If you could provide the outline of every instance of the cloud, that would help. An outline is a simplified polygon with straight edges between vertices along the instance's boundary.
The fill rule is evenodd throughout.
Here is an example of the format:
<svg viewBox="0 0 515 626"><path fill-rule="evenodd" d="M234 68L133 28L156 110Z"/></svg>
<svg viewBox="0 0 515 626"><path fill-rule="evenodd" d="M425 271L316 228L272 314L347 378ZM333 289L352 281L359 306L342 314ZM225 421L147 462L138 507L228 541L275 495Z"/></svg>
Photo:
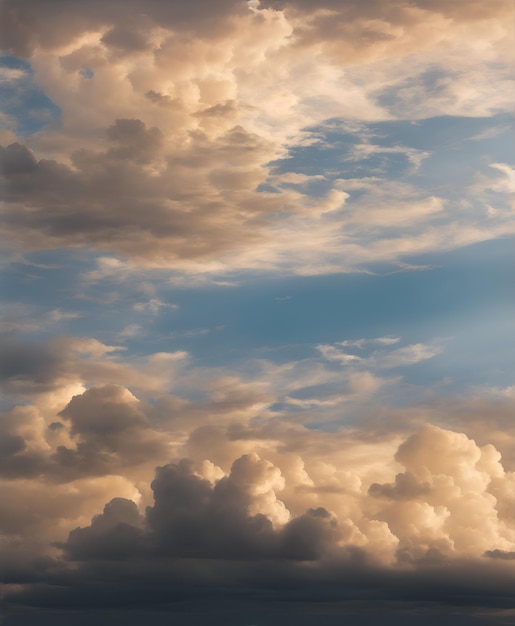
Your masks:
<svg viewBox="0 0 515 626"><path fill-rule="evenodd" d="M404 440L395 457L406 472L397 475L393 484L349 482L350 474L333 474L334 490L325 489L316 473L317 459L305 455L305 471L316 484L315 490L300 490L302 473L293 473L284 456L285 470L252 452L236 458L227 473L213 473L209 464L187 459L160 466L152 483L153 501L142 513L131 499L115 496L89 524L72 530L67 540L59 544L65 560L56 561L47 572L44 565L36 575L40 587L27 584L7 592L7 602L45 606L94 607L106 604L119 607L131 602L128 591L139 586L138 605L160 605L170 587L155 584L165 575L171 585L182 579L176 593L185 594L235 593L249 601L257 596L267 603L286 592L292 602L313 601L336 602L343 614L352 611L352 598L383 603L387 615L400 602L435 603L442 611L453 606L459 613L478 606L488 610L508 607L512 599L512 572L505 567L513 552L513 521L499 515L498 503L490 492L492 483L509 479L492 447L480 448L464 435L428 425ZM108 579L110 592L107 596L91 581ZM299 507L295 499L303 500L305 508L295 514L291 510ZM308 506L316 492L318 506ZM66 587L58 582L66 576Z"/></svg>
<svg viewBox="0 0 515 626"><path fill-rule="evenodd" d="M514 168L506 164L502 163L495 163L490 165L490 167L497 170L505 175L505 179L496 181L492 184L490 188L494 191L499 192L513 193L515 190L515 173Z"/></svg>
<svg viewBox="0 0 515 626"><path fill-rule="evenodd" d="M385 602L384 610L394 612L397 600L409 612L411 601L436 603L443 612L460 597L461 611L501 608L511 603L508 568L515 546L513 473L499 453L514 443L497 435L503 429L487 416L496 415L502 420L501 403L510 424L513 395L507 392L476 408L476 421L469 405L466 420L448 400L440 408L423 406L393 410L386 420L383 408L366 403L385 381L372 372L416 361L428 351L415 344L404 346L396 336L341 341L332 346L339 353L354 347L363 361L348 364L347 392L342 393L342 371L317 357L262 370L261 378L195 367L181 356L148 356L141 367L121 362L119 349L97 341L73 338L39 344L12 342L12 351L39 355L40 367L24 368L27 387L15 389L27 402L2 414L0 489L4 504L0 528L7 538L4 559L7 605L79 607L125 606L134 588L146 590L137 596L141 607L157 606L167 598L170 583L160 587L158 580L177 581L181 599L200 593L238 595L245 604L258 596L266 603L288 594L294 607L308 598L349 613L357 596L369 602ZM341 418L330 432L302 425L302 414L327 419L326 411ZM173 369L170 386L157 391L154 383L143 380L168 367ZM363 412L363 420L342 426L350 397ZM292 413L270 409L286 393L290 394ZM140 391L110 381L114 376L139 383ZM421 423L425 420L456 423L455 430ZM331 394L323 385L332 380L340 393ZM108 595L100 584L90 582L109 580Z"/></svg>
<svg viewBox="0 0 515 626"><path fill-rule="evenodd" d="M128 339L142 335L144 332L140 324L130 324L121 330L116 336L117 339L122 341Z"/></svg>
<svg viewBox="0 0 515 626"><path fill-rule="evenodd" d="M413 2L408 5L402 2L391 2L385 3L373 0L366 5L354 0L347 0L343 3L336 0L325 0L314 5L307 0L264 0L259 5L277 10L284 10L295 26L294 35L298 46L321 46L324 52L341 62L349 64L365 60L369 62L382 58L405 56L418 52L446 41L451 34L459 36L468 28L472 30L480 24L486 30L490 30L491 36L502 38L502 33L494 27L497 21L512 15L512 8L509 2L502 0L486 8L478 2L473 3L470 12L461 6L452 10L442 2ZM433 30L436 25L440 27L437 32Z"/></svg>
<svg viewBox="0 0 515 626"><path fill-rule="evenodd" d="M370 263L396 262L408 255L458 247L513 232L511 212L490 223L484 213L476 218L457 209L453 215L441 197L423 197L411 187L377 181L337 179L324 198L315 198L287 188L275 193L255 190L267 178L265 163L273 156L263 139L235 126L212 141L198 133L192 137L188 147L175 154L159 151L159 132L137 120L118 120L109 136L113 146L98 154L84 149L73 155L73 167L47 159L36 160L28 149L16 143L4 149L6 188L6 217L3 228L7 240L29 251L57 247L94 248L100 255L99 268L86 276L92 281L122 271L137 272L138 268L171 269L188 274L220 275L251 269L312 274L359 270ZM349 191L361 189L359 199L349 201ZM222 173L213 158L229 163ZM404 228L402 234L392 234L395 226ZM113 252L118 258L104 257Z"/></svg>
<svg viewBox="0 0 515 626"><path fill-rule="evenodd" d="M496 559L511 560L515 559L515 552L504 551L500 550L494 550L490 551L486 551L484 556L488 556L490 558Z"/></svg>
<svg viewBox="0 0 515 626"><path fill-rule="evenodd" d="M372 483L367 491L373 500L367 501L365 490L357 511L343 516L320 506L293 517L278 495L288 501L287 484L279 468L254 453L246 454L235 460L227 476L213 482L199 475L194 462L186 460L159 468L152 484L154 504L147 508L145 524L138 516L134 505L122 504L127 516L112 517L110 512L122 506L116 502L102 517L95 518L91 527L73 531L65 548L74 559L80 552L82 560L106 558L92 542L96 539L105 546L110 546L102 532L110 533L116 524L123 523L146 529L147 540L128 542L126 558L132 558L137 551L147 551L175 558L261 559L266 558L316 561L331 553L353 545L366 551L377 543L387 541L387 563L423 560L427 552L435 551L443 556L480 557L493 543L509 550L513 543L513 530L497 517L496 501L488 492L490 479L501 479L506 475L489 448L480 449L464 435L428 426L407 439L399 448L396 458L406 469L406 473L397 475L394 486ZM89 556L82 543L84 538L95 556ZM471 517L463 514L474 506L478 512ZM382 551L374 550L368 557L375 560ZM434 445L440 446L440 457L434 454ZM351 495L342 490L340 496L345 500Z"/></svg>
<svg viewBox="0 0 515 626"><path fill-rule="evenodd" d="M44 387L50 384L60 375L64 375L64 363L58 347L52 349L52 345L36 344L23 340L10 333L3 335L2 345L3 345L0 379L4 384L17 386L26 385L36 387Z"/></svg>
<svg viewBox="0 0 515 626"><path fill-rule="evenodd" d="M22 251L86 247L103 257L110 254L135 272L139 267L170 269L189 275L225 275L244 270L295 272L303 275L360 270L369 263L398 262L409 255L456 247L514 232L509 214L494 224L487 216L474 216L442 197L410 188L404 179L356 180L313 173L306 180L301 172L276 172L273 164L317 140L317 129L332 118L361 122L395 119L413 120L438 115L489 116L512 105L502 99L507 90L509 2L497 2L487 9L451 10L438 3L318 3L316 10L308 2L263 2L258 5L229 0L214 7L198 0L186 9L179 2L139 4L131 0L131 12L120 11L117 1L83 7L79 2L64 16L55 1L3 3L5 47L30 56L38 80L62 112L62 122L6 147L2 153L7 215L3 228L7 241ZM403 158L420 168L428 151L401 145L375 145L365 131L354 148L354 158ZM323 195L308 188L322 177L328 182ZM402 229L402 236L391 234L394 225ZM443 72L452 58L453 74ZM359 198L350 193L361 185Z"/></svg>
<svg viewBox="0 0 515 626"><path fill-rule="evenodd" d="M60 111L45 94L42 88L37 83L29 63L19 59L3 55L0 61L0 93L2 100L2 110L1 114L2 128L1 132L2 138L15 140L16 133L23 136L36 132L55 120L59 115Z"/></svg>
<svg viewBox="0 0 515 626"><path fill-rule="evenodd" d="M397 475L394 486L373 483L368 487L369 501L364 484L353 494L340 486L341 504L331 513L332 507L309 508L303 513L291 516L287 502L295 491L276 466L253 453L245 454L234 461L228 475L212 483L195 474L193 462L185 461L159 469L153 484L154 505L147 509L146 515L151 544L157 541L159 552L181 557L267 558L303 560L319 560L325 555L352 546L371 551L369 558L390 563L423 559L428 552L435 551L451 559L457 556L479 557L495 543L502 550L510 550L514 537L508 519L499 514L496 499L489 492L493 482L511 479L500 466L498 454L490 445L482 449L464 435L428 425L406 439L398 448L395 460L405 468L405 473ZM359 509L349 509L349 503L362 490L363 497L355 501ZM293 545L299 545L299 552L293 551ZM288 478L295 480L290 472Z"/></svg>
<svg viewBox="0 0 515 626"><path fill-rule="evenodd" d="M196 397L198 403L200 387L203 398L209 398L209 408L201 410L207 418L210 411L219 416L225 412L236 411L247 406L265 406L269 399L264 392L265 383L260 381L246 381L244 377L224 368L216 369L191 366L188 355L185 351L151 353L145 356L140 355L126 356L124 347L105 344L95 339L68 336L55 337L42 341L27 340L14 333L7 333L1 338L4 348L0 382L6 395L14 402L33 402L39 409L49 411L61 410L76 392L97 385L125 385L151 397L156 394L170 392L176 388L186 397ZM189 403L183 398L182 412L186 410L184 405Z"/></svg>
<svg viewBox="0 0 515 626"><path fill-rule="evenodd" d="M3 414L2 436L4 453L0 467L0 475L12 478L34 478L45 473L54 480L72 481L82 477L126 473L130 467L154 466L156 458L165 457L173 447L172 440L161 435L157 426L152 426L138 400L124 387L113 385L104 385L90 388L73 396L61 411L56 414L51 408L39 407L17 407Z"/></svg>
<svg viewBox="0 0 515 626"><path fill-rule="evenodd" d="M27 1L22 5L9 1L2 4L3 26L1 33L3 47L10 48L17 54L24 55L31 54L36 47L51 49L63 47L86 32L105 30L103 39L106 44L122 51L139 50L146 45L140 31L159 24L165 27L173 27L213 36L217 35L217 29L230 12L242 7L242 3L232 0L222 0L214 10L211 4L202 0L196 0L186 7L175 0L165 5L157 1L146 3L144 7L137 1L130 1L130 10L126 13L121 9L126 5L115 0L105 5L92 5L84 8L79 2L74 2L73 11L61 14L59 1L46 0L42 3ZM41 27L36 31L30 27L35 19L39 21Z"/></svg>
<svg viewBox="0 0 515 626"><path fill-rule="evenodd" d="M427 380L440 366L445 343L425 332L400 338L378 329L366 333L367 319L334 339L322 323L316 342L263 350L252 343L245 357L238 357L229 321L226 334L192 343L193 354L168 348L146 354L152 325L162 329L172 311L207 302L212 293L186 295L200 284L234 285L266 274L310 276L341 272L387 273L392 265L407 269L433 266L417 257L514 234L512 173L501 146L485 159L475 138L488 138L512 105L512 3L352 0L231 0L66 2L58 0L3 0L0 9L0 48L25 59L5 58L0 69L0 88L11 90L1 132L0 171L4 193L2 231L7 260L34 265L39 279L57 257L61 268L54 283L17 283L19 266L8 276L17 296L2 324L0 447L0 572L5 623L137 622L310 624L363 623L508 623L513 618L515 533L514 387L478 386L453 397L454 386ZM263 295L293 315L304 300L286 295L308 280L276 286ZM159 342L202 336L222 327L203 323L194 311L189 329L155 335ZM63 280L84 303L92 294L98 309L73 310ZM454 126L469 136L442 140ZM113 317L104 302L116 303L121 317ZM201 352L207 344L219 346L218 354ZM57 326L77 334L53 336ZM95 319L107 325L90 330Z"/></svg>
<svg viewBox="0 0 515 626"><path fill-rule="evenodd" d="M316 347L325 359L338 362L344 365L357 365L361 367L388 369L413 365L436 356L442 351L442 347L436 344L425 344L421 343L409 345L399 348L388 350L390 346L395 345L400 339L384 337L371 340L364 339L351 341L346 340L333 345L320 345ZM347 352L343 348L354 347L360 349L370 342L384 346L383 350L375 350L368 356L361 356Z"/></svg>
<svg viewBox="0 0 515 626"><path fill-rule="evenodd" d="M149 311L154 315L158 314L160 310L168 308L174 310L178 310L178 305L164 302L157 298L153 298L146 302L138 302L133 306L134 310L140 312Z"/></svg>
<svg viewBox="0 0 515 626"><path fill-rule="evenodd" d="M28 247L45 248L61 244L72 246L91 245L152 264L173 264L175 260L212 259L234 248L233 237L244 243L259 240L259 231L251 232L252 214L252 193L243 188L238 192L240 175L254 177L253 167L259 168L260 140L237 128L228 132L214 145L202 147L203 137L198 137L187 154L183 154L180 161L165 166L163 173L158 176L142 167L159 147L155 129L145 129L140 120L120 120L112 127L111 140L115 145L102 155L83 151L75 155L75 170L48 160L35 161L30 152L20 145L9 146L4 152L5 159L4 174L11 177L7 185L9 200L16 205L27 203L36 210L10 217L28 234ZM206 157L209 169L212 150L228 153L227 157L242 160L240 167L224 181L219 180L220 190L205 188L206 196L199 181L193 186L192 176L200 177L199 166ZM276 203L270 198L263 203L263 219ZM50 215L48 202L56 194L61 197ZM223 175L209 170L205 173L215 178ZM259 169L255 169L255 184L259 183ZM208 209L218 207L217 213ZM200 150L196 155L195 142ZM236 212L235 199L239 205Z"/></svg>

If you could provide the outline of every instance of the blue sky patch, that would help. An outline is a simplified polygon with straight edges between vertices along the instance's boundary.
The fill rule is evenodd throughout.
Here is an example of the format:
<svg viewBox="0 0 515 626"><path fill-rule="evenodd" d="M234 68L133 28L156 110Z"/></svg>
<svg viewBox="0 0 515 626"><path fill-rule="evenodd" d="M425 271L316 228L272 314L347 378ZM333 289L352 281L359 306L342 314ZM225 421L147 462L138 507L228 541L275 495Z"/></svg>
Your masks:
<svg viewBox="0 0 515 626"><path fill-rule="evenodd" d="M0 97L2 101L2 111L4 115L1 125L16 132L22 137L33 134L50 124L58 123L61 115L61 109L48 98L41 86L35 79L31 64L27 61L16 57L5 56L0 58Z"/></svg>

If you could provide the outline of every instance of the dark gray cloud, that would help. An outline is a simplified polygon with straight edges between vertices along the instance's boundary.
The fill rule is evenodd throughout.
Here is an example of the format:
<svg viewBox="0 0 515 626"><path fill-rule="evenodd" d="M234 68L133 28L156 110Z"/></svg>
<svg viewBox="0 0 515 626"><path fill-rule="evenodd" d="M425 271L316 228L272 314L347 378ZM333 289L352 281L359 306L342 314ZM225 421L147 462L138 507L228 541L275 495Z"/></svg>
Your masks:
<svg viewBox="0 0 515 626"><path fill-rule="evenodd" d="M58 342L52 342L40 343L28 341L12 333L0 335L0 340L2 347L0 358L0 383L5 389L13 388L18 391L25 390L41 390L50 389L55 385L55 381L63 372L65 362L64 353Z"/></svg>
<svg viewBox="0 0 515 626"><path fill-rule="evenodd" d="M316 605L317 624L333 624L335 616L352 616L358 612L364 624L373 623L379 613L386 617L409 615L413 618L444 615L450 624L460 624L460 616L489 612L490 624L502 624L502 613L493 612L513 607L515 575L502 559L448 560L432 550L422 558L387 567L377 563L373 555L359 548L337 543L339 525L325 509L313 509L291 520L282 529L274 530L268 518L248 513L253 482L247 480L249 468L260 463L254 456L243 456L234 463L230 475L213 484L195 475L192 463L186 460L159 468L152 484L155 500L142 517L133 501L118 497L107 504L102 514L94 517L90 526L73 530L62 547L67 560L33 568L22 589L7 590L7 606L39 606L42 610L51 608L100 610L108 607L167 610L170 618L182 624L183 610L189 614L186 623L200 623L205 616L199 606L212 606L217 620L242 616L255 602L268 612L279 602L280 615L294 617L304 606L313 616Z"/></svg>
<svg viewBox="0 0 515 626"><path fill-rule="evenodd" d="M27 449L27 443L23 436L9 431L10 424L2 424L0 431L0 477L5 478L20 479L34 477L38 476L48 468L48 457L41 451L36 451ZM3 519L0 525L4 531L5 529L3 522L6 519L2 515ZM13 528L17 530L17 523L15 522Z"/></svg>
<svg viewBox="0 0 515 626"><path fill-rule="evenodd" d="M145 532L141 532L141 523L135 505L128 500L116 499L107 505L103 514L94 518L91 527L73 530L64 549L69 558L82 561L128 558L145 555L149 558L221 559L231 561L279 559L306 561L313 561L321 557L329 548L333 548L337 530L337 521L323 508L311 509L287 523L281 530L275 530L269 518L261 513L252 516L248 511L253 499L249 492L250 487L245 476L253 473L260 462L254 455L245 455L234 462L230 474L214 485L194 474L193 462L186 460L158 468L152 485L154 504L146 510ZM112 538L117 536L119 540L114 547Z"/></svg>
<svg viewBox="0 0 515 626"><path fill-rule="evenodd" d="M249 188L249 179L258 176L267 146L265 141L237 126L212 141L201 132L192 134L189 146L178 153L163 154L161 132L136 119L118 119L106 132L109 147L103 153L81 149L72 154L73 168L49 159L37 160L25 146L14 144L2 149L2 175L7 209L2 227L7 239L32 249L60 246L89 246L146 262L169 263L183 259L206 259L245 246L262 238L267 214L279 206L277 198L261 198ZM158 174L145 167L155 161L160 169Z"/></svg>
<svg viewBox="0 0 515 626"><path fill-rule="evenodd" d="M487 550L483 557L468 558L441 553L437 541L432 548L421 535L417 551L409 540L400 545L394 562L385 563L370 545L359 546L351 536L351 520L324 507L310 507L279 524L274 522L282 507L274 495L285 487L277 467L251 452L236 458L228 474L211 481L201 476L198 462L186 459L158 467L152 485L153 501L142 514L132 500L116 496L89 523L71 531L67 540L56 545L63 551L60 558L34 561L19 547L22 567L5 569L6 607L28 620L29 607L65 611L114 611L165 611L180 624L184 613L191 624L202 624L207 616L197 608L210 606L219 624L228 616L241 618L249 607L260 605L264 615L279 615L288 620L300 614L316 616L316 624L333 624L336 617L359 615L361 619L377 619L370 607L392 620L397 616L447 616L449 624L460 624L460 616L488 614L490 624L503 624L502 612L513 607L515 575L510 564L514 552L498 549ZM445 485L454 484L453 491L467 488L467 480L484 481L484 474L474 468L481 456L476 445L463 435L428 426L404 441L396 457L409 468L391 483L371 483L369 503L360 504L370 517L370 533L380 531L381 508L371 513L384 499L390 508L391 526L400 532L405 517L407 537L417 522L423 528L428 499L439 497L416 473L432 471L445 499L449 494ZM124 436L143 438L146 420L135 399L120 387L112 386L95 387L72 399L60 416L82 443L92 442L93 456L98 459L104 454L132 455ZM3 520L4 531L15 533L19 519ZM482 462L496 475L490 452ZM342 486L332 494L339 499L347 497ZM447 507L462 506L457 494ZM484 506L474 485L476 507ZM408 510L404 506L419 501L420 505ZM25 520L26 531L36 520ZM316 491L324 497L323 484ZM469 496L464 490L464 507Z"/></svg>
<svg viewBox="0 0 515 626"><path fill-rule="evenodd" d="M135 466L163 456L167 449L167 443L158 431L151 426L143 410L123 387L112 385L106 385L90 388L82 394L74 397L59 415L70 427L70 433L75 443L75 447L59 446L50 461L55 465L54 472L64 477L69 473L69 479L76 473L85 475L115 473L123 466Z"/></svg>
<svg viewBox="0 0 515 626"><path fill-rule="evenodd" d="M141 541L143 533L142 527L142 520L135 503L130 500L119 498L115 498L106 505L102 514L94 517L90 527L77 529L71 532L65 548L67 555L73 560L83 561L90 560L111 560L126 559L131 556L136 557L141 550Z"/></svg>
<svg viewBox="0 0 515 626"><path fill-rule="evenodd" d="M33 172L37 166L37 162L33 154L25 146L15 143L5 147L0 146L0 170L7 176L18 174L25 174Z"/></svg>
<svg viewBox="0 0 515 626"><path fill-rule="evenodd" d="M150 0L143 3L139 0L111 0L107 2L96 0L86 3L76 0L3 0L0 15L0 47L22 56L30 56L36 47L53 48L65 45L83 32L105 30L104 43L122 50L137 50L147 46L143 32L150 27L157 25L181 32L190 31L206 37L218 35L230 28L226 18L235 13L247 11L246 0L220 0L215 3L204 0L193 0L186 3L181 0L170 0L166 2Z"/></svg>
<svg viewBox="0 0 515 626"><path fill-rule="evenodd" d="M4 413L0 422L0 477L25 478L44 476L51 481L62 482L72 481L81 477L100 476L119 473L124 468L133 468L163 458L169 449L167 440L149 421L135 399L125 388L115 385L104 385L90 388L82 394L74 396L58 417L63 421L53 421L41 429L41 416L36 413L13 411ZM56 439L65 436L64 443L60 444Z"/></svg>
<svg viewBox="0 0 515 626"><path fill-rule="evenodd" d="M498 550L491 550L485 552L485 556L493 559L510 560L515 560L515 551L507 551L496 549Z"/></svg>
<svg viewBox="0 0 515 626"><path fill-rule="evenodd" d="M146 419L142 412L128 402L123 389L113 385L91 388L80 395L74 396L60 415L70 421L72 436L78 435L87 439L96 439L106 447L116 449L118 438L128 431L140 428L145 425Z"/></svg>
<svg viewBox="0 0 515 626"><path fill-rule="evenodd" d="M158 128L154 128L147 129L145 125L141 120L135 119L119 119L107 131L107 136L109 140L113 142L115 146L109 150L107 154L118 159L134 159L143 163L150 162L160 147L162 140L162 136Z"/></svg>
<svg viewBox="0 0 515 626"><path fill-rule="evenodd" d="M397 500L412 499L422 496L427 496L431 489L430 483L421 483L409 472L396 474L394 483L383 484L373 483L370 487L368 492L371 496Z"/></svg>

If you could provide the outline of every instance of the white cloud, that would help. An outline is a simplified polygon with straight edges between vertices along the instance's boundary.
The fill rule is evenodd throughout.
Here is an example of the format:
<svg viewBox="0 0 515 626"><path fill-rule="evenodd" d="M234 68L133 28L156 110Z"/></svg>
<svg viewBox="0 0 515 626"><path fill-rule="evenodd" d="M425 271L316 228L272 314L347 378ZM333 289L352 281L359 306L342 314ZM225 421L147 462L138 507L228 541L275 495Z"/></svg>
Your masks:
<svg viewBox="0 0 515 626"><path fill-rule="evenodd" d="M177 310L179 305L164 302L157 298L153 298L146 302L139 302L133 305L134 310L140 312L149 311L156 316L162 308L167 309Z"/></svg>
<svg viewBox="0 0 515 626"><path fill-rule="evenodd" d="M381 337L374 339L347 340L331 345L318 345L317 349L326 360L339 362L344 365L350 365L354 364L365 367L385 369L413 365L425 360L432 358L442 352L443 347L435 343L431 344L418 343L391 350L387 349L399 342L400 338ZM370 344L378 343L386 348L381 351L373 351L369 356L361 356L347 352L340 348L354 348L361 349Z"/></svg>
<svg viewBox="0 0 515 626"><path fill-rule="evenodd" d="M145 332L142 326L134 323L128 325L116 334L116 339L121 341L132 338L140 336L145 333Z"/></svg>
<svg viewBox="0 0 515 626"><path fill-rule="evenodd" d="M501 193L515 193L515 169L510 165L503 163L495 163L490 165L490 167L499 171L506 176L502 179L498 179L490 185L491 190Z"/></svg>

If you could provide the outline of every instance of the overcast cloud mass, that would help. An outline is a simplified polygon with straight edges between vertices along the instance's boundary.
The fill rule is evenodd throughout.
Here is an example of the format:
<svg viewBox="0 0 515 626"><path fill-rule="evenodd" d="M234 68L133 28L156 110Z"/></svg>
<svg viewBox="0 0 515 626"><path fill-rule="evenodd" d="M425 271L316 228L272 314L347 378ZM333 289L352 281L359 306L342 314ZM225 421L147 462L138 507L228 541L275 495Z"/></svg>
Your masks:
<svg viewBox="0 0 515 626"><path fill-rule="evenodd" d="M0 5L0 134L2 298L0 384L0 623L4 626L197 626L486 625L515 624L515 423L513 245L515 240L513 83L515 6L511 0L91 0L1 0Z"/></svg>

